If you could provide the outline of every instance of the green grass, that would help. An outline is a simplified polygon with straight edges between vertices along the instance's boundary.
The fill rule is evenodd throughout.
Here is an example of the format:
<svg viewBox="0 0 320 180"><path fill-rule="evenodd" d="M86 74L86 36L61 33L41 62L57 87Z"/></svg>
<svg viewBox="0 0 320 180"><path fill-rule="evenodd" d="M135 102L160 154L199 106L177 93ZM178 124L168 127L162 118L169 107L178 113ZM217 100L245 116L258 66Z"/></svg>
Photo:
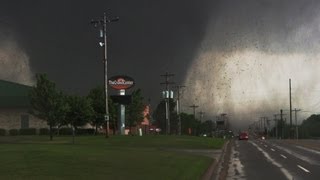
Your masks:
<svg viewBox="0 0 320 180"><path fill-rule="evenodd" d="M92 137L86 136L76 137L76 143L71 145L72 137L54 137L54 141L49 141L47 136L20 136L10 137L0 137L0 179L101 179L199 179L212 160L207 157L184 153L177 151L172 151L172 149L197 149L220 148L223 144L223 140L217 139L199 137L177 136L146 136L142 137L134 136L113 136L106 140L103 136Z"/></svg>

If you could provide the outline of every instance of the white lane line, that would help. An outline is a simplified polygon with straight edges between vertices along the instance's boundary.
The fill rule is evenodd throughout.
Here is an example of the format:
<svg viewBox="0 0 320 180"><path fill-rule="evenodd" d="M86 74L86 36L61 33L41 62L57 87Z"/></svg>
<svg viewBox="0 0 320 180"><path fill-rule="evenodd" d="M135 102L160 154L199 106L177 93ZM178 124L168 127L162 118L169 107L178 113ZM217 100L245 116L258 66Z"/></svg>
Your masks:
<svg viewBox="0 0 320 180"><path fill-rule="evenodd" d="M315 150L306 148L301 146L296 146L296 147L310 152L320 155L320 151Z"/></svg>
<svg viewBox="0 0 320 180"><path fill-rule="evenodd" d="M310 173L310 171L303 167L299 165L297 165L299 168L308 173Z"/></svg>
<svg viewBox="0 0 320 180"><path fill-rule="evenodd" d="M273 148L269 149L274 152L275 150Z"/></svg>
<svg viewBox="0 0 320 180"><path fill-rule="evenodd" d="M280 168L281 171L285 176L288 180L292 180L293 179L293 175L286 169L274 159L265 151L258 146L258 145L253 142L249 141L252 145L256 147L265 157L265 158L275 166L279 168Z"/></svg>
<svg viewBox="0 0 320 180"><path fill-rule="evenodd" d="M310 163L308 164L316 165L320 165L320 162L315 160L312 158L297 152L295 152L286 148L276 145L274 146L279 149L284 151L289 154L304 161Z"/></svg>
<svg viewBox="0 0 320 180"><path fill-rule="evenodd" d="M265 145L263 145L267 148L269 146Z"/></svg>
<svg viewBox="0 0 320 180"><path fill-rule="evenodd" d="M285 159L287 159L287 157L281 154L279 155Z"/></svg>

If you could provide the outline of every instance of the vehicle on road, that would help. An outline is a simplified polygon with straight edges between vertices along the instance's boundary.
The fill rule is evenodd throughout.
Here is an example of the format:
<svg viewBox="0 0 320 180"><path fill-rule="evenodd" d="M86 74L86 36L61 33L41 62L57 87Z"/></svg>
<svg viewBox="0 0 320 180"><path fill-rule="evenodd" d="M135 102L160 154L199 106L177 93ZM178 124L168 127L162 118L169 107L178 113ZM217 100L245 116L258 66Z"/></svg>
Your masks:
<svg viewBox="0 0 320 180"><path fill-rule="evenodd" d="M249 137L248 132L241 132L239 135L239 140L248 140Z"/></svg>

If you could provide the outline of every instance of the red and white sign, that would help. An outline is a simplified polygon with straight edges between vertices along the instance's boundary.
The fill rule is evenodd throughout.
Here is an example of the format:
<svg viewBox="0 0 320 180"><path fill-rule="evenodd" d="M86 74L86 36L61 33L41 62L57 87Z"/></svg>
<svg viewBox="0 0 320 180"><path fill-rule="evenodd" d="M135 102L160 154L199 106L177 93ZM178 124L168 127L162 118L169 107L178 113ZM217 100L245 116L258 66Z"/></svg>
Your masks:
<svg viewBox="0 0 320 180"><path fill-rule="evenodd" d="M131 77L127 76L115 76L111 77L108 81L109 87L110 85L113 89L120 90L128 89L134 86L134 81Z"/></svg>

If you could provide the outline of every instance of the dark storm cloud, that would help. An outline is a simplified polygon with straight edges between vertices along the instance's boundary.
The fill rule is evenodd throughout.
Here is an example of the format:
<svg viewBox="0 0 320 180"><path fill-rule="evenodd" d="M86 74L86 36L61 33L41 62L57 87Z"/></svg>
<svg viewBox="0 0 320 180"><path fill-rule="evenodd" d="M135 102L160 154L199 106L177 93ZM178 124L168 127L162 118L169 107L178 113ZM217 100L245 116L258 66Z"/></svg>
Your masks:
<svg viewBox="0 0 320 180"><path fill-rule="evenodd" d="M95 18L100 18L105 10L110 9L113 15L120 17L120 21L110 26L108 30L109 38L109 75L126 74L133 77L136 81L138 88L142 88L145 96L157 101L159 97L160 87L159 83L164 80L159 76L167 71L176 74L175 81L180 82L183 78L187 69L194 56L195 52L203 37L206 25L213 8L213 3L208 0L199 1L189 0L174 1L170 0L152 1L134 1L130 0L114 1L104 1L100 0L92 1L60 1L38 0L26 1L6 0L1 2L0 13L0 19L10 23L17 37L17 41L29 56L34 73L45 72L62 88L71 92L86 94L90 88L102 84L103 80L102 50L98 48L98 31L90 25L90 19Z"/></svg>
<svg viewBox="0 0 320 180"><path fill-rule="evenodd" d="M317 17L319 11L320 5L319 1L315 0L242 0L240 1L226 0L221 2L217 8L215 14L211 16L210 25L206 28L208 29L207 33L212 35L202 46L203 50L214 51L231 51L245 49L252 49L266 52L267 53L288 53L301 51L302 52L308 51L311 52L316 51L319 44L319 40L316 41L314 35L320 34ZM308 31L304 31L301 27L306 27ZM300 28L300 32L296 30Z"/></svg>

